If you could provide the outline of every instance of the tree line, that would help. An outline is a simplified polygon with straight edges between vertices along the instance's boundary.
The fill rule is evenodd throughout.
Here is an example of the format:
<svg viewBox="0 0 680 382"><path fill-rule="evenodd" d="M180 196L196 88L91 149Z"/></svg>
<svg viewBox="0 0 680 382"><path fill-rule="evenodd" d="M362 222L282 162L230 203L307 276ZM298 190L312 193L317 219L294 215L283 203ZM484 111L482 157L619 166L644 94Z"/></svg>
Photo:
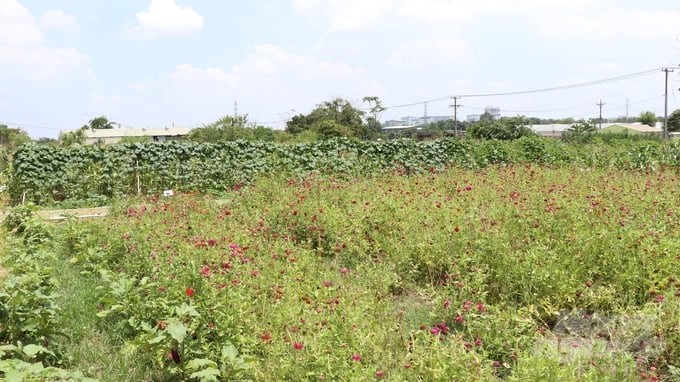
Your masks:
<svg viewBox="0 0 680 382"><path fill-rule="evenodd" d="M464 132L472 138L491 139L513 139L532 133L527 126L539 124L570 124L573 128L566 134L567 138L576 136L581 137L586 133L590 134L591 130L586 127L594 121L576 120L572 118L552 119L543 119L523 116L494 118L490 113L483 114L479 121L472 122L447 120L430 123L411 129L385 130L379 121L382 113L386 109L378 97L371 96L362 98L362 108L356 107L346 99L338 98L320 103L308 114L297 114L288 119L284 130L279 130L259 125L248 120L248 115L225 116L215 121L192 130L186 139L199 142L251 140L287 143L310 142L338 137L345 137L363 140L386 139L408 137L419 138L438 137L450 135L454 132ZM59 139L41 138L35 142L65 147L84 143L86 129L117 129L120 125L103 115L90 120L79 129L59 134ZM0 123L0 146L11 151L21 144L32 140L21 128L11 128ZM624 118L608 119L607 122L618 122L622 123L639 122L652 126L660 119L651 112L645 111L635 118ZM668 120L668 131L680 131L680 108L670 114ZM143 140L147 138L129 138L125 140Z"/></svg>

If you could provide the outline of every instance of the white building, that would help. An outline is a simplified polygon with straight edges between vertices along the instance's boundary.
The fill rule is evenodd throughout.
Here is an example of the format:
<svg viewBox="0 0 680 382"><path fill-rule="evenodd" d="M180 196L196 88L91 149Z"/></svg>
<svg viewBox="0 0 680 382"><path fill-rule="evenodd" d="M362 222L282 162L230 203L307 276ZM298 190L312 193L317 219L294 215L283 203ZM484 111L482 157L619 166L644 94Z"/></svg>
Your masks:
<svg viewBox="0 0 680 382"><path fill-rule="evenodd" d="M192 128L166 127L167 128L133 129L88 129L84 130L85 140L84 144L94 144L99 143L108 144L120 142L123 138L141 138L148 137L153 141L162 142L177 139L188 135Z"/></svg>

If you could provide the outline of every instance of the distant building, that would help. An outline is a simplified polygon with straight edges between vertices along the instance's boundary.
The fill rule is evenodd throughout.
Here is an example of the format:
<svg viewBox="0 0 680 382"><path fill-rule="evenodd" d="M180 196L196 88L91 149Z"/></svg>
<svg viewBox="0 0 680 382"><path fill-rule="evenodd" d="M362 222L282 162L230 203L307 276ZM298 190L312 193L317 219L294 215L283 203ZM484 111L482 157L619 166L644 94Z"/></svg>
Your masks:
<svg viewBox="0 0 680 382"><path fill-rule="evenodd" d="M529 125L528 127L533 131L539 135L546 137L559 138L562 136L563 132L571 128L572 124L540 124L538 125Z"/></svg>
<svg viewBox="0 0 680 382"><path fill-rule="evenodd" d="M85 140L84 144L94 144L98 143L109 144L120 142L123 138L141 138L148 137L153 141L162 142L181 138L188 135L192 128L179 128L175 127L167 128L137 129L88 129L84 130Z"/></svg>
<svg viewBox="0 0 680 382"><path fill-rule="evenodd" d="M398 120L389 120L384 122L383 125L384 128L397 127L405 127L409 128L415 126L419 126L442 121L451 120L454 118L451 116L426 116L418 117L410 116L406 116Z"/></svg>
<svg viewBox="0 0 680 382"><path fill-rule="evenodd" d="M486 113L490 114L493 118L494 119L498 119L501 117L500 108L495 106L486 106L484 109L484 113Z"/></svg>
<svg viewBox="0 0 680 382"><path fill-rule="evenodd" d="M484 114L490 114L494 120L499 119L501 116L500 108L495 106L486 106L484 109ZM465 119L469 122L475 122L480 120L483 114L468 114Z"/></svg>

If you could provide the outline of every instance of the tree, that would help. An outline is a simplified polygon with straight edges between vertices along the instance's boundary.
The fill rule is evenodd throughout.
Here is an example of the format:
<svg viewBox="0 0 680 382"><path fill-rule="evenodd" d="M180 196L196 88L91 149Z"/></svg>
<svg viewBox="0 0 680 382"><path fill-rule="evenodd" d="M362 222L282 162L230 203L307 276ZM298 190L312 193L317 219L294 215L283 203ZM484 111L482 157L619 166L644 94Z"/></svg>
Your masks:
<svg viewBox="0 0 680 382"><path fill-rule="evenodd" d="M85 141L85 130L87 129L86 125L75 131L64 132L60 133L58 140L59 146L64 147L70 147L74 145L82 145Z"/></svg>
<svg viewBox="0 0 680 382"><path fill-rule="evenodd" d="M341 98L337 98L330 101L326 101L319 105L307 115L302 115L294 116L291 120L287 122L286 131L292 134L299 134L311 130L315 131L321 138L326 138L340 134L344 136L360 138L367 138L369 134L367 127L364 123L362 118L365 113L351 105L348 101ZM333 124L325 123L332 120Z"/></svg>
<svg viewBox="0 0 680 382"><path fill-rule="evenodd" d="M562 137L563 140L569 142L586 143L591 141L597 131L595 125L592 121L588 122L583 121L572 124L571 127L563 132Z"/></svg>
<svg viewBox="0 0 680 382"><path fill-rule="evenodd" d="M677 109L671 113L668 117L667 122L668 131L672 132L676 132L680 131L680 109Z"/></svg>
<svg viewBox="0 0 680 382"><path fill-rule="evenodd" d="M27 133L22 130L18 128L10 128L6 125L0 123L0 146L4 147L9 148L10 151L13 150L20 145L28 142L31 140Z"/></svg>
<svg viewBox="0 0 680 382"><path fill-rule="evenodd" d="M253 123L248 123L248 115L240 115L235 118L232 116L225 116L214 122L192 130L187 137L189 140L203 142L232 141L241 139L246 140L252 140L275 141L275 133L272 129L257 125Z"/></svg>
<svg viewBox="0 0 680 382"><path fill-rule="evenodd" d="M481 139L513 140L525 136L534 135L535 133L527 126L527 121L526 117L520 116L515 117L504 117L499 120L481 120L471 125L467 130L467 135L473 138Z"/></svg>
<svg viewBox="0 0 680 382"><path fill-rule="evenodd" d="M655 126L657 119L656 115L653 112L649 111L645 111L640 113L639 122L649 126Z"/></svg>
<svg viewBox="0 0 680 382"><path fill-rule="evenodd" d="M83 126L83 128L94 129L112 129L119 124L115 122L111 121L104 115L91 119L87 124Z"/></svg>
<svg viewBox="0 0 680 382"><path fill-rule="evenodd" d="M363 102L368 103L370 107L369 111L371 116L367 118L366 123L366 129L370 138L376 137L381 133L382 127L381 123L379 121L382 112L386 110L381 101L378 97L374 96L367 96L362 99Z"/></svg>

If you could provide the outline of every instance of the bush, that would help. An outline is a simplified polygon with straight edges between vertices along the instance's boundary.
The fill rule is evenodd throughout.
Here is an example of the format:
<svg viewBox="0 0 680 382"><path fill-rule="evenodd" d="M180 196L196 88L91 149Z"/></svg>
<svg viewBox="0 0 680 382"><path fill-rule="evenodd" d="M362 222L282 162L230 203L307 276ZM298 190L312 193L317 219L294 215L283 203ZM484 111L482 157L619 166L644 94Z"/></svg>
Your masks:
<svg viewBox="0 0 680 382"><path fill-rule="evenodd" d="M536 135L527 125L527 120L523 117L519 116L517 117L503 118L499 120L483 120L476 123L467 129L467 135L472 138L479 139L513 140L525 136Z"/></svg>

